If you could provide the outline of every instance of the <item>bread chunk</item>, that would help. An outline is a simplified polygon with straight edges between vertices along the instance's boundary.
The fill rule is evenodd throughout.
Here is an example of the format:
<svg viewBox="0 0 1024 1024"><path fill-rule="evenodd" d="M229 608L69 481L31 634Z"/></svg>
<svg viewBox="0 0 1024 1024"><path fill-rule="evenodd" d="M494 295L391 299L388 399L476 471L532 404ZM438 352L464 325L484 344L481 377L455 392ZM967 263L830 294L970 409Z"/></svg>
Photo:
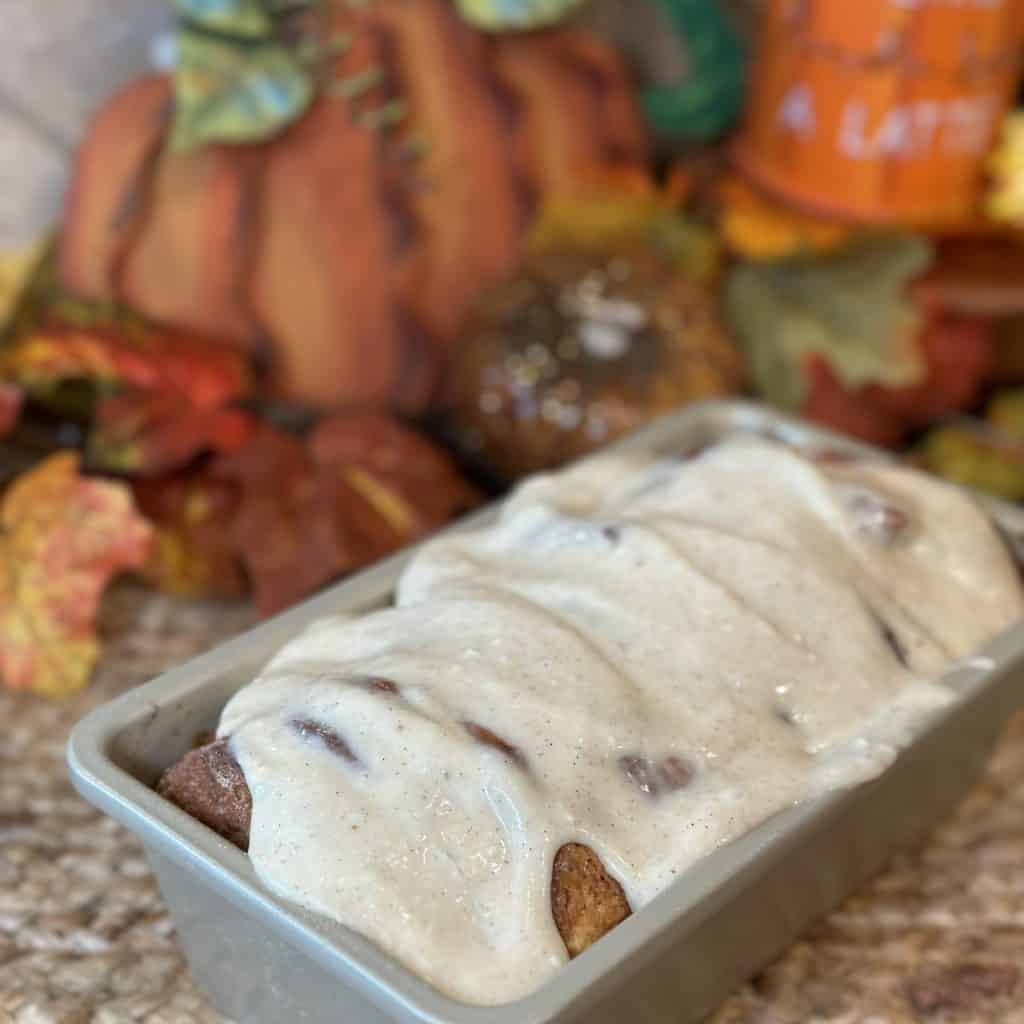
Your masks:
<svg viewBox="0 0 1024 1024"><path fill-rule="evenodd" d="M597 855L587 846L575 843L565 844L558 852L553 863L551 890L551 908L558 931L571 957L576 957L631 914L631 908L619 883L609 875Z"/></svg>
<svg viewBox="0 0 1024 1024"><path fill-rule="evenodd" d="M244 775L230 751L228 740L221 739L190 751L164 773L157 785L157 792L244 851L248 847L252 800ZM551 908L556 927L571 957L576 957L629 915L631 910L620 884L608 874L597 855L585 845L570 842L559 850L554 861L551 883Z"/></svg>
<svg viewBox="0 0 1024 1024"><path fill-rule="evenodd" d="M156 787L160 794L243 850L248 848L252 800L246 780L225 738L191 750L164 773Z"/></svg>

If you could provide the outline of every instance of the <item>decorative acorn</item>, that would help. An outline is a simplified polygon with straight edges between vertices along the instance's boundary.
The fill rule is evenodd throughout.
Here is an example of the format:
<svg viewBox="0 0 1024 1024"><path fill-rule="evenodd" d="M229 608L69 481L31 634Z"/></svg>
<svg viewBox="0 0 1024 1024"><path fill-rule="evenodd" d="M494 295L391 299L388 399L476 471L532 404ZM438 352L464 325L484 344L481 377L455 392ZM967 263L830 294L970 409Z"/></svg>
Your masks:
<svg viewBox="0 0 1024 1024"><path fill-rule="evenodd" d="M560 465L690 401L736 393L742 385L742 360L720 326L709 286L682 271L657 248L637 240L630 247L555 246L532 253L517 276L487 294L467 326L449 376L450 419L459 446L487 467L508 479Z"/></svg>

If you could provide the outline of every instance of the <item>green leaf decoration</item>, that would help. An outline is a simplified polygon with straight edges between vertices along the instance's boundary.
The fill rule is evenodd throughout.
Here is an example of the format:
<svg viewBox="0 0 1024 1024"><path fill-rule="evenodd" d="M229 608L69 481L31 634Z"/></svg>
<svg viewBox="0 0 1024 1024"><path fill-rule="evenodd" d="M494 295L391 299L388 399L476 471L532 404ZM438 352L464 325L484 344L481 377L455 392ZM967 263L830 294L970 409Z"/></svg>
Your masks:
<svg viewBox="0 0 1024 1024"><path fill-rule="evenodd" d="M455 0L461 15L474 26L489 31L526 30L554 24L566 18L583 4L586 0Z"/></svg>
<svg viewBox="0 0 1024 1024"><path fill-rule="evenodd" d="M659 136L676 141L705 142L723 135L735 124L743 103L747 68L747 54L739 35L716 0L656 0L664 19L678 38L678 45L685 48L685 62L689 72L682 81L651 82L641 93L641 104L648 121Z"/></svg>
<svg viewBox="0 0 1024 1024"><path fill-rule="evenodd" d="M875 236L857 240L844 249L826 254L794 256L780 261L740 264L731 271L725 287L726 312L735 336L745 351L751 375L760 394L785 408L800 409L806 396L805 361L813 353L825 358L844 386L851 389L874 383L898 388L919 382L925 370L916 341L920 325L920 316L908 293L907 284L929 266L933 254L930 242L915 236Z"/></svg>
<svg viewBox="0 0 1024 1024"><path fill-rule="evenodd" d="M171 138L172 149L184 150L215 142L249 143L269 140L305 112L315 94L314 74L310 65L285 44L269 42L239 46L231 41L185 29L179 35L179 65L175 78L176 113Z"/></svg>
<svg viewBox="0 0 1024 1024"><path fill-rule="evenodd" d="M233 36L249 39L267 38L274 33L275 23L265 0L174 0L178 15L195 26Z"/></svg>

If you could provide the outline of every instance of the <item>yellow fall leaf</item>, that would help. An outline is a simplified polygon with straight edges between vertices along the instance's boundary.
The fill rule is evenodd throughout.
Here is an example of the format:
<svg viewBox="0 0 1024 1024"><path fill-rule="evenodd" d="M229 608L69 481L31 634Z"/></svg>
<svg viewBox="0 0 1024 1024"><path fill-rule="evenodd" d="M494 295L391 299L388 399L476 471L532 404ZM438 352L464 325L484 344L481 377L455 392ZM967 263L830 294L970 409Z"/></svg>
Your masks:
<svg viewBox="0 0 1024 1024"><path fill-rule="evenodd" d="M1024 225L1024 111L1014 111L1006 117L1001 127L998 143L988 159L987 166L991 181L984 205L986 215L997 222L1013 224L1019 226Z"/></svg>
<svg viewBox="0 0 1024 1024"><path fill-rule="evenodd" d="M9 317L13 312L23 289L42 252L43 242L28 247L12 251L0 252L0 328L2 328Z"/></svg>
<svg viewBox="0 0 1024 1024"><path fill-rule="evenodd" d="M778 259L803 251L830 251L838 248L851 238L854 230L840 223L810 217L761 196L752 188L738 178L731 178L720 187L722 206L720 227L725 244L737 254L756 261Z"/></svg>
<svg viewBox="0 0 1024 1024"><path fill-rule="evenodd" d="M72 693L86 684L101 650L93 627L100 599L109 580L118 572L144 565L153 532L136 511L130 490L123 484L81 477L77 454L65 452L54 455L10 484L0 503L0 681L9 688L28 690L51 697Z"/></svg>

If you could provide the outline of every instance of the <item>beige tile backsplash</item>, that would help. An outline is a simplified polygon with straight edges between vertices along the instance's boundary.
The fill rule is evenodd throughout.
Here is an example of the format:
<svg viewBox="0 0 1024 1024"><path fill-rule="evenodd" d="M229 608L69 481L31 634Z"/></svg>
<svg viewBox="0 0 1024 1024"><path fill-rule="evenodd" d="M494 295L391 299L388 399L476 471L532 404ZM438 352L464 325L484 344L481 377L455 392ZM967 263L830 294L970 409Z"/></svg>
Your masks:
<svg viewBox="0 0 1024 1024"><path fill-rule="evenodd" d="M152 40L170 25L171 0L0 0L0 249L20 246L36 239L54 223L62 201L70 155L91 114L115 87L149 66Z"/></svg>

